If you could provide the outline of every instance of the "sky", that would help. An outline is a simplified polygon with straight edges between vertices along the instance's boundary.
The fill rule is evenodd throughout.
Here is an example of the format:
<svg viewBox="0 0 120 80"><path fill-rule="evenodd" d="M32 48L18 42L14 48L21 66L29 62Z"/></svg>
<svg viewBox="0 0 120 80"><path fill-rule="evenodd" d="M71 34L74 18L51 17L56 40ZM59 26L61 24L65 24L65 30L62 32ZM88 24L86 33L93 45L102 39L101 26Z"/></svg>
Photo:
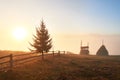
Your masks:
<svg viewBox="0 0 120 80"><path fill-rule="evenodd" d="M18 50L28 51L28 47L30 47L29 42L32 42L32 38L35 33L35 27L39 26L40 23L42 19L43 19L48 30L53 40L53 48L51 49L58 50L65 50L70 51L75 53L79 53L80 49L80 44L81 40L83 41L83 45L86 45L89 41L90 50L90 54L96 54L96 52L102 44L103 39L104 40L104 44L108 50L111 55L120 55L119 51L120 49L120 14L120 1L118 0L0 0L0 50ZM12 34L17 27L23 27L26 31L27 34L24 40L17 40Z"/></svg>

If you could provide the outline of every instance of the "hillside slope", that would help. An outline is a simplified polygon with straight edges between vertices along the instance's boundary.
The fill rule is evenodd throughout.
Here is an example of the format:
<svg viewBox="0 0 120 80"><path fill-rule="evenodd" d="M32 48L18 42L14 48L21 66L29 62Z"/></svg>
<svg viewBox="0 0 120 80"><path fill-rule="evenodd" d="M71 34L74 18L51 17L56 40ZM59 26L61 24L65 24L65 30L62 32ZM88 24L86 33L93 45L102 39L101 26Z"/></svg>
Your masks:
<svg viewBox="0 0 120 80"><path fill-rule="evenodd" d="M71 55L62 55L59 57L60 56L55 56L54 58L51 56L47 57L46 56L44 61L38 60L32 63L32 62L28 64L24 65L21 66L16 68L12 71L2 72L0 72L0 80L120 80L120 56L107 57L89 56Z"/></svg>

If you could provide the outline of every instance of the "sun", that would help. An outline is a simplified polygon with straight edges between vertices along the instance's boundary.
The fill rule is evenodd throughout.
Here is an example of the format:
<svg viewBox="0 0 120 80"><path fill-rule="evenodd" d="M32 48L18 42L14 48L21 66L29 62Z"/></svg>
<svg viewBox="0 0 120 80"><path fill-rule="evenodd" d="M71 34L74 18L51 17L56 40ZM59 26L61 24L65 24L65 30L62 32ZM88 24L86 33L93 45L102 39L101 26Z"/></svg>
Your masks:
<svg viewBox="0 0 120 80"><path fill-rule="evenodd" d="M23 27L16 27L13 31L13 37L18 40L24 40L26 38L27 34L27 30Z"/></svg>

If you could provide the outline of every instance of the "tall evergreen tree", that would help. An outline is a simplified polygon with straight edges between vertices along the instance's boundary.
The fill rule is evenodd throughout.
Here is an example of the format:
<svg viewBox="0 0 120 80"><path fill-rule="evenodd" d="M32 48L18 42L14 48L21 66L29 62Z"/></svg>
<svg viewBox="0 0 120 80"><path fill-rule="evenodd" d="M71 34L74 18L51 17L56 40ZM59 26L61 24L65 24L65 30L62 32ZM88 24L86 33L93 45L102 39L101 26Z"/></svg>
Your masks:
<svg viewBox="0 0 120 80"><path fill-rule="evenodd" d="M47 52L51 49L52 45L52 37L51 39L47 29L46 28L46 27L43 21L41 21L41 23L40 27L37 27L36 30L36 35L33 35L34 39L33 37L33 41L34 41L32 45L30 42L30 45L35 49L31 51L35 51L37 53L42 53L42 57L44 60L44 52Z"/></svg>

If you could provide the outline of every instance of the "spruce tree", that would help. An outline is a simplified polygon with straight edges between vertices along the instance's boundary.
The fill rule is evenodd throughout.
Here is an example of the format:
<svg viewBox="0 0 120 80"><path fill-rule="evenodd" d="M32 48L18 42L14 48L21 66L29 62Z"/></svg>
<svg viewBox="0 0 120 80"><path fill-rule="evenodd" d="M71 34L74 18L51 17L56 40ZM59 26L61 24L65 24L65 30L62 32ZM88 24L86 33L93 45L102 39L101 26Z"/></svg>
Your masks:
<svg viewBox="0 0 120 80"><path fill-rule="evenodd" d="M30 43L30 45L35 49L31 51L35 51L37 53L42 53L42 59L44 59L44 51L46 53L51 49L52 45L52 37L51 39L47 29L46 28L45 24L44 23L42 19L40 26L36 28L36 35L33 35L33 44Z"/></svg>

